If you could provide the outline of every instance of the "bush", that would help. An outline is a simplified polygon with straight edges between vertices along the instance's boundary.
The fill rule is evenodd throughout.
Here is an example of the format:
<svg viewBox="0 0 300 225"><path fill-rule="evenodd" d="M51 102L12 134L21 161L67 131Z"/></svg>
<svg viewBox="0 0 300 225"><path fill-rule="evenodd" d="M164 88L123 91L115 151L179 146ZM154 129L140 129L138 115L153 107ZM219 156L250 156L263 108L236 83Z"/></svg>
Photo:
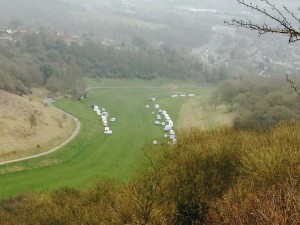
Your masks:
<svg viewBox="0 0 300 225"><path fill-rule="evenodd" d="M1 224L127 224L226 224L230 225L249 224L300 224L300 190L299 186L300 160L299 148L300 144L300 123L279 123L267 132L245 131L240 131L230 128L208 131L193 130L182 132L179 136L178 145L145 148L144 160L141 168L130 182L123 184L107 181L98 182L86 190L79 190L68 188L63 188L45 195L33 194L26 194L5 200L0 201L0 214Z"/></svg>

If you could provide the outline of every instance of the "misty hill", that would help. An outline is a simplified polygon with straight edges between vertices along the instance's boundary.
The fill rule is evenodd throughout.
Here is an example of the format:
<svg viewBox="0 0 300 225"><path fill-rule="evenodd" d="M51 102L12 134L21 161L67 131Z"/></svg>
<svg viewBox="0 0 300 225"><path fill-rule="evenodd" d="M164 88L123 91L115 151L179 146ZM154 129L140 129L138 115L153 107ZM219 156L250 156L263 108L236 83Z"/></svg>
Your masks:
<svg viewBox="0 0 300 225"><path fill-rule="evenodd" d="M199 1L195 0L175 0L171 1L159 0L52 0L28 0L24 1L20 0L0 0L1 7L0 10L0 19L4 24L8 24L12 21L17 20L24 22L27 25L31 25L49 27L60 30L79 34L99 31L101 32L105 31L104 27L110 26L112 30L124 30L126 27L128 33L128 26L138 26L144 28L144 24L140 24L136 21L153 22L168 26L173 20L179 24L187 19L186 12L183 12L180 7L185 7L199 9L210 9L237 13L248 10L234 0L229 0L225 1L217 0L212 1L208 0ZM208 24L223 23L224 18L219 18L215 21L217 13L213 17L203 18L203 24ZM298 3L296 0L286 2L275 0L273 2L280 6L284 4L292 9L296 7ZM192 25L197 25L197 21L202 19L194 16L194 22L188 21ZM109 35L116 35L117 32L114 32ZM184 23L179 25L185 26ZM110 17L117 17L113 19ZM124 26L115 25L120 24ZM134 19L138 20L133 22Z"/></svg>
<svg viewBox="0 0 300 225"><path fill-rule="evenodd" d="M201 1L195 0L171 0L167 1L163 0L62 0L65 2L73 4L81 5L85 7L90 10L102 10L106 9L117 10L127 10L140 9L144 8L146 10L152 10L156 8L155 6L159 6L162 9L172 9L173 7L185 5L190 5L194 7L212 8L216 9L220 9L231 8L232 6L238 4L234 1L229 1L224 4L224 1L216 0L212 1L206 0ZM167 7L169 8L163 8L163 6Z"/></svg>
<svg viewBox="0 0 300 225"><path fill-rule="evenodd" d="M38 25L49 26L58 25L62 19L67 19L68 14L72 11L77 11L81 9L74 5L68 4L63 2L59 0L28 0L24 1L20 0L1 0L0 3L1 4L0 11L0 18L2 22L7 24L13 20L19 20L29 25Z"/></svg>

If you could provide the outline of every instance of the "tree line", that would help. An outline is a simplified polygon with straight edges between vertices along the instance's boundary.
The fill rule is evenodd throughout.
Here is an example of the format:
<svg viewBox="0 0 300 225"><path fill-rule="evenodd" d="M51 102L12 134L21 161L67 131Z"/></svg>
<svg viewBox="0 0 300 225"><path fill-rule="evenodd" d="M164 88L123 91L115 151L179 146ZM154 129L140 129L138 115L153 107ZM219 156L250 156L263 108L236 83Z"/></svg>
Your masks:
<svg viewBox="0 0 300 225"><path fill-rule="evenodd" d="M234 127L240 129L248 129L265 130L275 125L281 121L294 121L300 119L300 114L299 107L300 109L299 95L294 90L289 87L289 83L282 77L265 78L259 77L250 77L243 80L228 80L220 84L217 89L212 95L211 99L211 103L215 108L221 105L225 105L230 112L234 112L235 116L234 121Z"/></svg>
<svg viewBox="0 0 300 225"><path fill-rule="evenodd" d="M182 54L175 50L164 46L156 48L150 46L141 46L137 44L115 40L109 40L111 44L103 44L103 40L96 39L81 39L72 42L68 42L69 36L59 36L47 29L40 28L39 32L33 32L25 34L20 38L15 41L9 41L0 43L0 88L13 92L25 93L29 92L30 87L37 85L44 86L53 91L59 91L68 90L74 87L83 85L83 77L87 76L92 77L127 78L153 79L157 77L163 77L173 79L191 79L204 82L205 78L202 73L203 66L198 60L187 55ZM140 44L141 42L135 41Z"/></svg>

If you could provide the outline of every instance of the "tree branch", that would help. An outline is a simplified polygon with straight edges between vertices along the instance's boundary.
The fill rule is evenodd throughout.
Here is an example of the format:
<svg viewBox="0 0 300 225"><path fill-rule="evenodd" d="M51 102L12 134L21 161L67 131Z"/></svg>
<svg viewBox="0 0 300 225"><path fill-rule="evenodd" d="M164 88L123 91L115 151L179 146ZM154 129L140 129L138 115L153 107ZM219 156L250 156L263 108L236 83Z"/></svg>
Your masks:
<svg viewBox="0 0 300 225"><path fill-rule="evenodd" d="M253 5L251 1L247 2L244 0L237 0L238 3L270 19L278 25L269 25L266 23L261 24L253 23L251 20L247 21L235 19L235 18L230 21L223 21L226 23L238 27L242 27L257 31L260 35L268 33L273 33L284 34L289 36L289 43L295 42L300 40L300 32L299 28L295 28L293 24L295 23L300 23L300 18L296 16L296 14L290 10L285 6L282 6L283 10L281 10L274 4L273 4L268 0L260 0L266 4L266 5L273 13L269 12L264 8L257 5ZM300 6L297 10L300 11Z"/></svg>
<svg viewBox="0 0 300 225"><path fill-rule="evenodd" d="M295 85L295 82L290 79L289 75L286 75L286 79L290 85L291 89L292 87L296 93L300 96L300 92L299 88Z"/></svg>

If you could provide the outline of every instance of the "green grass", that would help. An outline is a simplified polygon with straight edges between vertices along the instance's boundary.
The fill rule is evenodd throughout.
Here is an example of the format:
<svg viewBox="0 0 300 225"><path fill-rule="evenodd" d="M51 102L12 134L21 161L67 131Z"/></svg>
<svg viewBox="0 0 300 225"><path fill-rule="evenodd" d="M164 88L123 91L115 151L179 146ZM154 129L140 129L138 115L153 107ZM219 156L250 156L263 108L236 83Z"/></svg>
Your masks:
<svg viewBox="0 0 300 225"><path fill-rule="evenodd" d="M120 181L128 181L132 175L135 167L138 166L138 159L142 149L146 145L151 144L154 139L162 139L163 134L161 126L154 126L154 117L149 110L145 109L146 104L154 105L147 99L152 96L157 98L157 102L162 108L167 109L174 121L178 121L180 108L187 98L169 98L175 91L171 89L96 89L90 91L90 95L88 99L80 102L64 99L57 102L56 105L64 110L73 114L82 122L82 127L77 137L70 143L57 152L40 158L12 164L0 167L0 197L2 198L29 191L48 191L63 186L68 186L78 188L86 187L91 181L97 177L106 178L113 178ZM117 122L110 124L113 131L113 135L109 136L103 134L103 128L100 122L100 118L88 107L92 104L97 104L104 107L109 111L111 115L117 118ZM192 92L198 95L202 93L206 94L207 89L193 89L189 90L184 88L184 92Z"/></svg>

